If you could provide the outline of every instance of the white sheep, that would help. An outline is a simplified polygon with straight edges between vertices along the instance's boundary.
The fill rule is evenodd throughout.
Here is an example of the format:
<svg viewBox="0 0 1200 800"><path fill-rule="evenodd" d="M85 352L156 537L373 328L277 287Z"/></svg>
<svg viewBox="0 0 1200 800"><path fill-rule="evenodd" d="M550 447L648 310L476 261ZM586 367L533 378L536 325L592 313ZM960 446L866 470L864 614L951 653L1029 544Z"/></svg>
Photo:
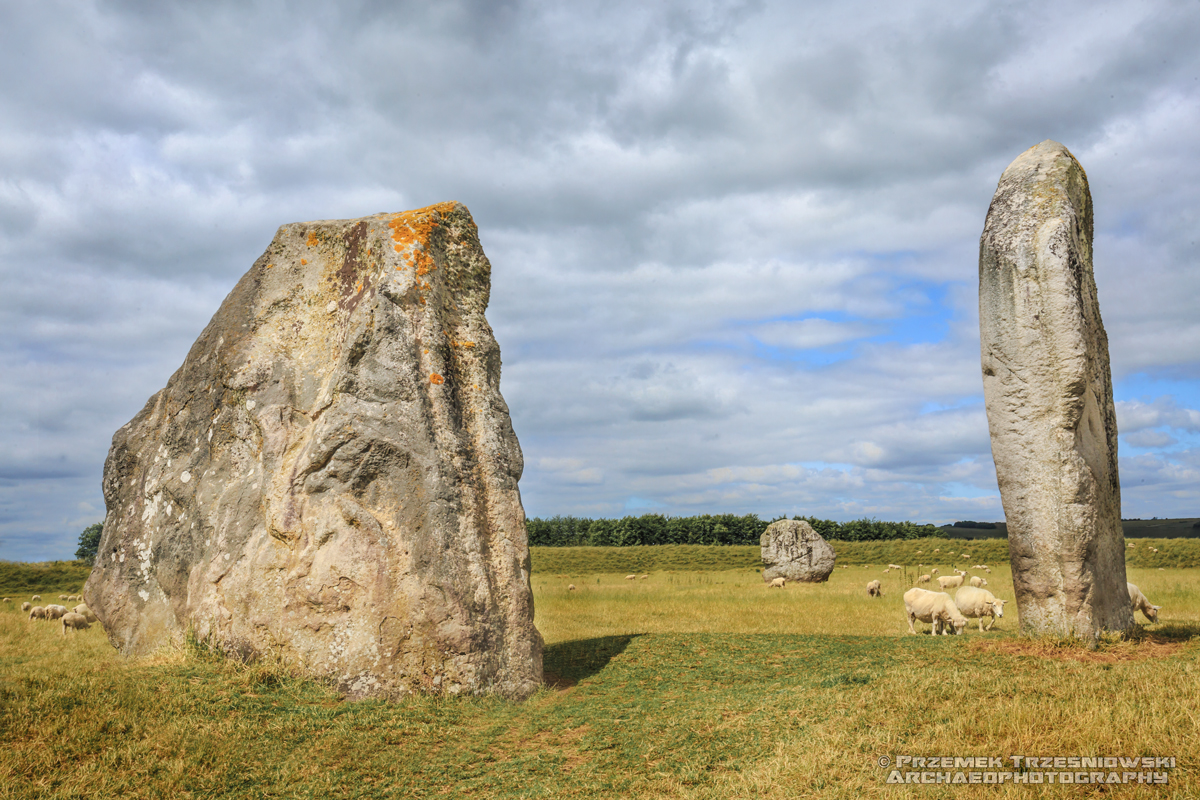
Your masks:
<svg viewBox="0 0 1200 800"><path fill-rule="evenodd" d="M866 585L868 596L873 597L881 597L881 584L879 580L872 580Z"/></svg>
<svg viewBox="0 0 1200 800"><path fill-rule="evenodd" d="M643 574L639 576L639 580L641 580L648 579L649 575L647 574Z"/></svg>
<svg viewBox="0 0 1200 800"><path fill-rule="evenodd" d="M11 602L10 598L6 597L4 598L3 598L2 602L6 603L10 603Z"/></svg>
<svg viewBox="0 0 1200 800"><path fill-rule="evenodd" d="M978 576L972 576L969 582L971 586L977 588L982 587L988 585L988 582L984 579Z"/></svg>
<svg viewBox="0 0 1200 800"><path fill-rule="evenodd" d="M98 622L98 619L86 604L81 603L72 609L72 613L78 614L84 617L89 623Z"/></svg>
<svg viewBox="0 0 1200 800"><path fill-rule="evenodd" d="M933 624L933 634L949 635L949 628L953 628L955 634L960 634L967 623L966 619L959 611L951 597L945 593L937 593L914 587L906 592L903 597L911 634L917 634L912 622L919 620Z"/></svg>
<svg viewBox="0 0 1200 800"><path fill-rule="evenodd" d="M88 620L82 615L73 612L69 612L61 617L62 631L64 637L68 628L75 630L84 630L89 628Z"/></svg>
<svg viewBox="0 0 1200 800"><path fill-rule="evenodd" d="M57 604L50 604L45 607L46 615L46 619L59 619L68 612L68 609L64 606Z"/></svg>
<svg viewBox="0 0 1200 800"><path fill-rule="evenodd" d="M60 600L67 600L69 599L68 595L64 594L60 594L58 598Z"/></svg>
<svg viewBox="0 0 1200 800"><path fill-rule="evenodd" d="M28 612L31 608L31 604L28 602L23 602L21 608L21 612Z"/></svg>
<svg viewBox="0 0 1200 800"><path fill-rule="evenodd" d="M931 583L931 575L925 574L919 577L917 581L919 583Z"/></svg>
<svg viewBox="0 0 1200 800"><path fill-rule="evenodd" d="M955 597L956 604L962 614L967 617L978 618L980 631L984 632L983 619L984 615L992 618L986 630L991 629L997 618L1003 617L1003 609L1004 601L998 599L988 591L979 587L965 586L958 590Z"/></svg>
<svg viewBox="0 0 1200 800"><path fill-rule="evenodd" d="M770 581L769 588L785 588L786 580L784 577L777 577Z"/></svg>
<svg viewBox="0 0 1200 800"><path fill-rule="evenodd" d="M1132 608L1135 613L1140 610L1147 619L1152 623L1157 623L1158 613L1161 606L1154 606L1146 599L1137 586L1131 583L1127 583L1127 587L1130 597Z"/></svg>
<svg viewBox="0 0 1200 800"><path fill-rule="evenodd" d="M636 574L630 574L625 576L625 580L634 580L638 577L637 576Z"/></svg>
<svg viewBox="0 0 1200 800"><path fill-rule="evenodd" d="M942 576L937 579L942 590L945 591L946 589L960 587L963 583L964 579L964 575L956 575L952 576Z"/></svg>
<svg viewBox="0 0 1200 800"><path fill-rule="evenodd" d="M892 564L889 564L888 567L890 569L901 570L904 568L900 565Z"/></svg>
<svg viewBox="0 0 1200 800"><path fill-rule="evenodd" d="M576 591L576 586L573 584L569 584L567 588L568 591Z"/></svg>
<svg viewBox="0 0 1200 800"><path fill-rule="evenodd" d="M939 574L939 570L937 568L933 568L930 574L934 576L938 575Z"/></svg>
<svg viewBox="0 0 1200 800"><path fill-rule="evenodd" d="M30 620L37 619L47 619L45 607L39 606L33 606L30 611L28 617Z"/></svg>
<svg viewBox="0 0 1200 800"><path fill-rule="evenodd" d="M41 601L42 599L41 595L36 595L36 594L31 597L31 600L36 601Z"/></svg>

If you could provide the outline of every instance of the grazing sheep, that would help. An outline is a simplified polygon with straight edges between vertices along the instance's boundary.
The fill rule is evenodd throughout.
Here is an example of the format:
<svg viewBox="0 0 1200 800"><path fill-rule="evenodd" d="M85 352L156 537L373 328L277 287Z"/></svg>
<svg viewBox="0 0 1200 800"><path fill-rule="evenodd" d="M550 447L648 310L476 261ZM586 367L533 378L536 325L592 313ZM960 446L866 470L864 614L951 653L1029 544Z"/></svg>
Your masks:
<svg viewBox="0 0 1200 800"><path fill-rule="evenodd" d="M1127 583L1127 587L1130 597L1132 608L1134 612L1141 611L1146 618L1152 623L1157 623L1158 613L1161 606L1154 606L1146 599L1137 586L1131 583Z"/></svg>
<svg viewBox="0 0 1200 800"><path fill-rule="evenodd" d="M73 608L71 612L84 616L89 623L98 622L98 618L94 614L86 605L81 603Z"/></svg>
<svg viewBox="0 0 1200 800"><path fill-rule="evenodd" d="M34 606L29 613L29 620L38 619L47 619L45 607L40 606Z"/></svg>
<svg viewBox="0 0 1200 800"><path fill-rule="evenodd" d="M916 634L913 622L919 620L933 624L933 634L949 635L949 629L953 628L955 634L960 634L967 623L966 619L959 611L949 594L933 592L918 588L912 588L903 595L910 632Z"/></svg>
<svg viewBox="0 0 1200 800"><path fill-rule="evenodd" d="M935 553L939 553L940 552L940 548L935 548L933 552Z"/></svg>
<svg viewBox="0 0 1200 800"><path fill-rule="evenodd" d="M938 580L940 587L943 591L950 588L955 588L961 586L964 581L964 576L960 574L961 575L949 576L942 576L938 578Z"/></svg>
<svg viewBox="0 0 1200 800"><path fill-rule="evenodd" d="M937 568L933 568L930 574L935 576L939 574L939 570Z"/></svg>
<svg viewBox="0 0 1200 800"><path fill-rule="evenodd" d="M69 600L68 595L64 594L60 594L58 598L60 600Z"/></svg>
<svg viewBox="0 0 1200 800"><path fill-rule="evenodd" d="M634 580L637 578L636 574L625 575L625 580Z"/></svg>
<svg viewBox="0 0 1200 800"><path fill-rule="evenodd" d="M10 603L11 602L10 598L6 597L4 598L3 598L2 602L6 603Z"/></svg>
<svg viewBox="0 0 1200 800"><path fill-rule="evenodd" d="M42 599L41 595L33 595L30 599L34 601L38 601L42 600Z"/></svg>
<svg viewBox="0 0 1200 800"><path fill-rule="evenodd" d="M21 608L21 612L28 612L31 608L31 604L28 602L23 602Z"/></svg>
<svg viewBox="0 0 1200 800"><path fill-rule="evenodd" d="M901 570L904 568L900 565L890 564L888 565L889 569Z"/></svg>
<svg viewBox="0 0 1200 800"><path fill-rule="evenodd" d="M885 569L883 572L884 575L890 574L890 568L885 568Z"/></svg>
<svg viewBox="0 0 1200 800"><path fill-rule="evenodd" d="M69 611L64 605L52 604L45 607L46 619L59 619Z"/></svg>
<svg viewBox="0 0 1200 800"><path fill-rule="evenodd" d="M784 577L778 577L769 582L769 588L785 588L786 580Z"/></svg>
<svg viewBox="0 0 1200 800"><path fill-rule="evenodd" d="M69 612L61 617L62 631L64 637L68 628L75 630L84 630L90 627L87 619L82 615L73 612Z"/></svg>
<svg viewBox="0 0 1200 800"><path fill-rule="evenodd" d="M866 585L868 596L873 597L881 597L881 584L879 580L873 580L869 582Z"/></svg>
<svg viewBox="0 0 1200 800"><path fill-rule="evenodd" d="M569 584L567 588L568 591L576 591L576 586L573 584Z"/></svg>
<svg viewBox="0 0 1200 800"><path fill-rule="evenodd" d="M1128 543L1127 544L1127 548L1134 548L1135 546L1135 544L1131 542L1130 542Z"/></svg>
<svg viewBox="0 0 1200 800"><path fill-rule="evenodd" d="M983 571L987 574L990 574L991 570L990 569L985 567Z"/></svg>
<svg viewBox="0 0 1200 800"><path fill-rule="evenodd" d="M1003 607L1004 601L998 599L988 591L984 589L970 586L964 586L957 591L955 598L956 604L960 612L967 617L978 618L980 631L984 632L983 619L984 615L992 618L986 629L991 629L997 618L1003 617Z"/></svg>
<svg viewBox="0 0 1200 800"><path fill-rule="evenodd" d="M649 575L647 574L643 574L639 576L639 580L641 580L648 579Z"/></svg>
<svg viewBox="0 0 1200 800"><path fill-rule="evenodd" d="M931 574L924 574L919 577L917 581L919 583L931 583Z"/></svg>
<svg viewBox="0 0 1200 800"><path fill-rule="evenodd" d="M972 576L969 582L971 586L977 588L988 585L988 582L984 579L978 576Z"/></svg>

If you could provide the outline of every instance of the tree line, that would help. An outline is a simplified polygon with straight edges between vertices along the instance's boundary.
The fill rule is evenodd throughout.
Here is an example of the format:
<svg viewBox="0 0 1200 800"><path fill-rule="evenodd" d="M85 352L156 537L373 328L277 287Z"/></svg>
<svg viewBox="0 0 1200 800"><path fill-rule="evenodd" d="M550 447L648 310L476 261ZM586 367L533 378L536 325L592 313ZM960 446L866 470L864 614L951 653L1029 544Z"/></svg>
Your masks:
<svg viewBox="0 0 1200 800"><path fill-rule="evenodd" d="M710 545L758 545L762 534L770 523L788 517L782 516L766 521L753 514L739 516L731 514L672 517L656 514L629 516L618 519L593 519L573 516L533 517L526 519L530 546L597 546L614 547L644 545L691 544ZM808 522L824 539L846 541L875 541L924 538L938 535L939 529L931 524L881 521L871 518L842 522L803 516L795 516Z"/></svg>

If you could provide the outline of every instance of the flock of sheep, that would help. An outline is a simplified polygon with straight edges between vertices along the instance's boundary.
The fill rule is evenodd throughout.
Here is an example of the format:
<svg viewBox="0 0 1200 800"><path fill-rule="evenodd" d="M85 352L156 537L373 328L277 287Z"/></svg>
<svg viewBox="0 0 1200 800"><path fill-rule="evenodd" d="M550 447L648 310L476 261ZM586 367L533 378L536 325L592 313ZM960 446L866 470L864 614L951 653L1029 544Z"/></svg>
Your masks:
<svg viewBox="0 0 1200 800"><path fill-rule="evenodd" d="M82 601L71 610L60 604L34 605L30 602L22 602L21 610L28 613L28 620L60 620L64 637L68 630L84 630L90 628L90 623L99 621L93 612ZM81 601L81 595L59 595L59 600L68 601ZM41 596L35 594L30 599L35 602L43 600ZM10 598L5 597L0 602L7 603L13 602Z"/></svg>
<svg viewBox="0 0 1200 800"><path fill-rule="evenodd" d="M913 624L917 620L931 624L933 635L961 634L969 618L976 618L981 632L991 629L997 619L1003 617L1004 602L982 587L987 585L987 579L977 575L969 578L967 571L951 568L955 575L938 577L940 593L914 587L903 594L910 633L917 634ZM1151 605L1135 584L1126 583L1133 612L1141 611L1150 623L1157 623L1159 606ZM866 586L869 597L882 597L882 587L879 580L871 580ZM939 571L935 568L917 578L917 583L930 583ZM990 574L991 570L986 564L976 564L970 568ZM901 565L889 564L884 572L903 569ZM957 592L952 599L946 590L955 588ZM991 618L985 630L983 622L984 617ZM964 552L961 557L970 558Z"/></svg>

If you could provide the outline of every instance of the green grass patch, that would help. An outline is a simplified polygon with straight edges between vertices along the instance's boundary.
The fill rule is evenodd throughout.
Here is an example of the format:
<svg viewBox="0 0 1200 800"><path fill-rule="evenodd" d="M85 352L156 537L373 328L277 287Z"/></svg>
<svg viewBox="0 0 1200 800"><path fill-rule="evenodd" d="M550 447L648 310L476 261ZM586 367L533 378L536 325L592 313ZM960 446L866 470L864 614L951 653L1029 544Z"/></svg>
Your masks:
<svg viewBox="0 0 1200 800"><path fill-rule="evenodd" d="M1177 756L1168 787L1072 788L1072 796L1200 797L1200 728L1193 697L1200 682L1200 573L1184 569L1130 568L1130 578L1162 609L1160 622L1132 641L1102 641L1099 650L1016 638L1015 614L984 634L970 626L963 637L908 636L901 599L906 574L872 565L837 569L827 583L769 589L754 568L650 571L646 580L625 581L626 569L561 578L558 573L534 572L536 623L546 639L545 669L553 684L522 704L486 698L413 697L399 702L344 702L324 684L301 677L280 662L237 663L192 642L141 660L116 655L98 626L64 637L54 623L29 622L15 607L0 607L0 798L369 798L386 797L577 798L604 797L673 798L1001 798L1061 796L1060 787L888 787L880 755ZM1011 600L1011 578L1005 565L993 564L988 589ZM878 576L885 596L868 599L864 583Z"/></svg>
<svg viewBox="0 0 1200 800"><path fill-rule="evenodd" d="M0 561L0 594L17 599L18 594L53 593L80 594L92 568L82 561L58 561L35 563Z"/></svg>

